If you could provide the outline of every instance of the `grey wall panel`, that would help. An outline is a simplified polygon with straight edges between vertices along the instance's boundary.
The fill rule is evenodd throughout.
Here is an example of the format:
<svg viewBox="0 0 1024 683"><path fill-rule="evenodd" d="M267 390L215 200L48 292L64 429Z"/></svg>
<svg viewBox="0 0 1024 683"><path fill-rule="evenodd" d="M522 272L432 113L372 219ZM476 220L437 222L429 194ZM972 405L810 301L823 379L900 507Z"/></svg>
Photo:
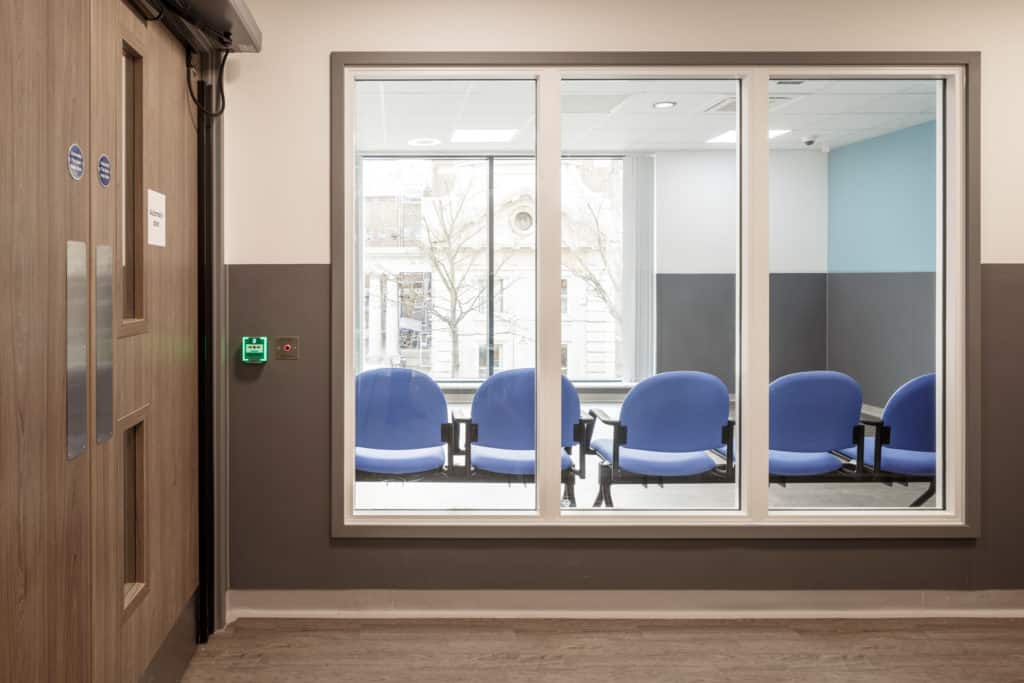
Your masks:
<svg viewBox="0 0 1024 683"><path fill-rule="evenodd" d="M781 273L770 275L770 379L794 372L826 369L827 320L826 276L820 273Z"/></svg>
<svg viewBox="0 0 1024 683"><path fill-rule="evenodd" d="M714 374L723 379L731 391L735 391L735 276L731 274L658 274L657 280L657 368L659 372L673 370L700 370ZM772 378L795 371L824 369L826 365L826 275L819 273L780 273L770 275L771 338L770 373Z"/></svg>
<svg viewBox="0 0 1024 683"><path fill-rule="evenodd" d="M1016 358L1024 331L1024 308L1017 304L1024 287L1024 266L986 266L983 270L983 472L982 528L979 540L613 540L330 539L329 465L328 352L329 269L328 265L230 267L231 334L301 335L304 348L301 361L271 362L261 371L233 372L231 380L230 545L231 587L242 589L414 588L629 589L963 589L1024 588L1024 545L1024 515L1006 513L1019 508L1018 482L1024 477L1024 465L1010 429L1024 397L1024 366Z"/></svg>
<svg viewBox="0 0 1024 683"><path fill-rule="evenodd" d="M866 404L882 407L893 391L909 379L935 370L935 273L839 273L828 275L828 368L847 373L860 383Z"/></svg>
<svg viewBox="0 0 1024 683"><path fill-rule="evenodd" d="M658 372L677 370L698 370L716 375L726 383L730 391L734 391L736 354L735 293L736 276L732 274L663 274L656 277L656 367Z"/></svg>

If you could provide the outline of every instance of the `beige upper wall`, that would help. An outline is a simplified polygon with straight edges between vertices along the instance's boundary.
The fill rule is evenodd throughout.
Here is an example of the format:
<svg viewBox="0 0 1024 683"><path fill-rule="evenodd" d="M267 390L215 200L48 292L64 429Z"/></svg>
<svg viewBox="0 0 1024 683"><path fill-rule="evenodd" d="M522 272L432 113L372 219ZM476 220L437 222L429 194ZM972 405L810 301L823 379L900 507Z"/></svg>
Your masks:
<svg viewBox="0 0 1024 683"><path fill-rule="evenodd" d="M976 50L982 52L982 260L986 262L1024 262L1024 196L1020 182L1024 145L1019 125L1024 111L1024 40L1024 3L1019 0L721 0L516 0L289 0L248 0L264 36L262 54L231 56L227 70L225 138L226 259L228 263L327 263L329 259L329 56L332 51L501 50L694 50L764 51L769 50Z"/></svg>

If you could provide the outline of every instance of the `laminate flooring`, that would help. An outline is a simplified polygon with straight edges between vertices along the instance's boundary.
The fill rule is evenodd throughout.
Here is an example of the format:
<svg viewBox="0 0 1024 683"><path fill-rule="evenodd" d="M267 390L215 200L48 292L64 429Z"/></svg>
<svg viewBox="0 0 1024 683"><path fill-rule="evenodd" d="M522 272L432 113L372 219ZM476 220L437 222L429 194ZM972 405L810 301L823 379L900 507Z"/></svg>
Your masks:
<svg viewBox="0 0 1024 683"><path fill-rule="evenodd" d="M445 683L460 682L512 683L693 682L925 682L1024 681L1024 620L992 619L854 620L363 620L240 619L199 648L183 680L189 683L329 681Z"/></svg>

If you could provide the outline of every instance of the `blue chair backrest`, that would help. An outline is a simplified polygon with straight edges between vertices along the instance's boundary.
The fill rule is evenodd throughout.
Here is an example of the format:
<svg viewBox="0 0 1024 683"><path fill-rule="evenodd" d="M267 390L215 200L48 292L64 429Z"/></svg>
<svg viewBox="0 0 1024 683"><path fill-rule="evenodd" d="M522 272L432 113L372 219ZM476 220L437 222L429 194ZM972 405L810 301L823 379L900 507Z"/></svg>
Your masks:
<svg viewBox="0 0 1024 683"><path fill-rule="evenodd" d="M936 435L936 374L929 373L910 380L895 391L888 401L883 412L882 421L891 427L891 435L890 446L894 448L922 451L935 451Z"/></svg>
<svg viewBox="0 0 1024 683"><path fill-rule="evenodd" d="M448 421L446 400L438 384L429 376L419 371L403 368L383 368L365 371L357 375L355 384L356 404L356 445L369 448L403 450L441 445L441 425Z"/></svg>
<svg viewBox="0 0 1024 683"><path fill-rule="evenodd" d="M535 450L535 369L523 368L498 372L483 382L474 397L471 409L472 422L477 425L478 431L476 443L487 446L512 450ZM569 380L561 376L561 446L573 446L573 426L580 420L580 401L576 390Z"/></svg>
<svg viewBox="0 0 1024 683"><path fill-rule="evenodd" d="M708 373L692 371L673 371L657 374L642 381L632 388L624 399L620 413L620 421L626 428L626 447L645 450L668 452L692 452L722 447L722 429L729 419L729 397L726 385L717 377Z"/></svg>
<svg viewBox="0 0 1024 683"><path fill-rule="evenodd" d="M856 381L847 375L832 371L811 371L789 374L774 380L769 387L769 447L774 450L801 452L818 452L846 448L853 445L853 430L860 420L862 404L862 392Z"/></svg>

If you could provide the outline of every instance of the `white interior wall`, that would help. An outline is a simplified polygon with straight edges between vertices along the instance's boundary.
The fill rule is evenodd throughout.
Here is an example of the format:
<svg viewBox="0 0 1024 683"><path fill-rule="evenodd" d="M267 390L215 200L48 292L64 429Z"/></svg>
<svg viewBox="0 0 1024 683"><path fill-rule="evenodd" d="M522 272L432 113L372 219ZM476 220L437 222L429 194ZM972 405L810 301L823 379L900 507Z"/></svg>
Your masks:
<svg viewBox="0 0 1024 683"><path fill-rule="evenodd" d="M658 273L734 273L737 263L738 187L735 151L662 152L656 155L656 265ZM828 156L822 152L774 150L770 156L771 249L770 254L770 272L826 272L828 252Z"/></svg>
<svg viewBox="0 0 1024 683"><path fill-rule="evenodd" d="M957 0L862 0L856 3L822 3L817 0L723 0L711 4L697 0L637 0L628 4L612 0L522 0L515 2L376 0L248 0L264 36L262 54L231 56L227 70L224 165L225 179L226 259L228 263L324 263L329 262L329 118L330 51L505 50L802 50L890 50L982 50L981 148L982 261L1024 263L1024 231L1019 230L1019 217L1024 214L1024 194L1018 189L1019 160L1024 157L1024 137L1018 134L1020 112L1024 109L1024 89L1013 86L1024 69L1024 53L1019 47L1024 8L1018 0L986 0L982 9Z"/></svg>

